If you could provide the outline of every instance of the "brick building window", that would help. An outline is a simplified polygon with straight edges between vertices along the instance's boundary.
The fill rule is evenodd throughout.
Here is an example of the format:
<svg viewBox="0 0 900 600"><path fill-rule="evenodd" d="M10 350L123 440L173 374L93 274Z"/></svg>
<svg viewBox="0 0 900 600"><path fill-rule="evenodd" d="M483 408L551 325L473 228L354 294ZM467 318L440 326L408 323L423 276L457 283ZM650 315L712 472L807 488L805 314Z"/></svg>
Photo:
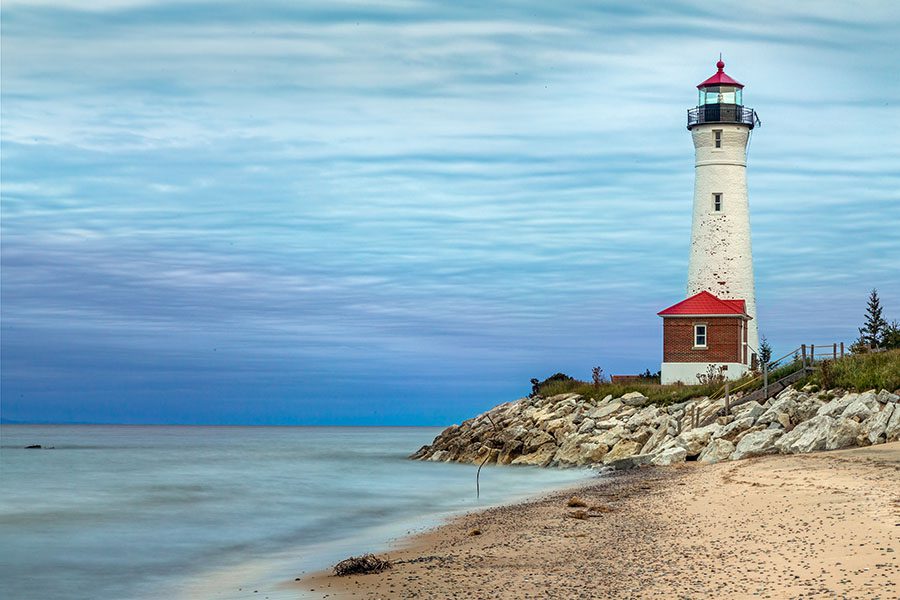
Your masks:
<svg viewBox="0 0 900 600"><path fill-rule="evenodd" d="M714 211L719 212L722 210L722 193L713 193L713 199Z"/></svg>
<svg viewBox="0 0 900 600"><path fill-rule="evenodd" d="M707 324L694 324L694 348L707 348Z"/></svg>

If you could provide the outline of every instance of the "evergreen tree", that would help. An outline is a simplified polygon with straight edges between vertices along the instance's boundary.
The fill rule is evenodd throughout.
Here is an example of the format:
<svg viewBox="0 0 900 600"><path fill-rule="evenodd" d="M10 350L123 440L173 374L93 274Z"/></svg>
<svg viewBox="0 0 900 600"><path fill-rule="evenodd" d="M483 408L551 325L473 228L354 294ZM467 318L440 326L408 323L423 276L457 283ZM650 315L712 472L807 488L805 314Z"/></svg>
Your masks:
<svg viewBox="0 0 900 600"><path fill-rule="evenodd" d="M900 348L900 324L895 320L884 328L882 339L882 347L889 349L896 349Z"/></svg>
<svg viewBox="0 0 900 600"><path fill-rule="evenodd" d="M860 338L859 342L871 348L879 347L888 324L882 315L882 309L879 297L876 289L873 289L870 294L867 306L865 321L863 327L859 328Z"/></svg>
<svg viewBox="0 0 900 600"><path fill-rule="evenodd" d="M767 364L771 361L772 349L768 342L766 337L763 336L760 344L758 356L761 365Z"/></svg>

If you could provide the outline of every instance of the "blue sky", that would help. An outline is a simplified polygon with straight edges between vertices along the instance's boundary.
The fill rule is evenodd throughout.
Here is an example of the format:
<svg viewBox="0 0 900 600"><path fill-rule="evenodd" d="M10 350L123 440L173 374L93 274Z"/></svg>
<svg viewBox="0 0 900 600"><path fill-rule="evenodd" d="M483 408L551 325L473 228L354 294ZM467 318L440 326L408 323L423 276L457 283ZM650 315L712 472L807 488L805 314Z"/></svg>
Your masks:
<svg viewBox="0 0 900 600"><path fill-rule="evenodd" d="M5 0L2 23L2 416L14 420L157 423L447 424L528 392L528 378L561 371L588 379L595 364L614 374L658 369L662 326L655 312L684 297L693 181L693 152L684 114L722 51L729 74L746 84L744 102L758 111L764 125L753 133L748 170L760 329L778 349L855 338L869 288L878 287L889 318L900 318L900 8L893 2L572 2L554 6L545 2L192 2Z"/></svg>

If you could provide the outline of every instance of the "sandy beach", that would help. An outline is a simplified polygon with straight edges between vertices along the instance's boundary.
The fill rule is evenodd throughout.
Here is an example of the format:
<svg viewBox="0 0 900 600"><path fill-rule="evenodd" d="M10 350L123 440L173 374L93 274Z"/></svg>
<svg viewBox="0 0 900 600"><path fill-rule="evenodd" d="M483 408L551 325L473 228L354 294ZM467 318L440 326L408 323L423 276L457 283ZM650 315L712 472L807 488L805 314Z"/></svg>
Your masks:
<svg viewBox="0 0 900 600"><path fill-rule="evenodd" d="M438 528L407 540L400 548L380 554L395 563L393 568L378 574L341 577L322 572L286 585L321 598L388 599L500 598L504 599L553 598L846 598L897 599L900 592L900 442L852 450L760 458L709 465L690 463L678 467L644 468L526 503L464 515ZM588 506L571 508L566 503L575 494ZM579 510L587 512L586 518L573 517Z"/></svg>

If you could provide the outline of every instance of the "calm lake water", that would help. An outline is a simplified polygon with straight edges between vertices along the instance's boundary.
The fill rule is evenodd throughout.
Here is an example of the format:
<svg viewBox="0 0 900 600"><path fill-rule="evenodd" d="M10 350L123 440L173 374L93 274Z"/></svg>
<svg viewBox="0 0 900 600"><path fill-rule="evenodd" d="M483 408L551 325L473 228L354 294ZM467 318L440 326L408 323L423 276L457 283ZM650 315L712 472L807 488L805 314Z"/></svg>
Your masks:
<svg viewBox="0 0 900 600"><path fill-rule="evenodd" d="M487 467L481 473L481 500L475 500L475 467L410 461L405 457L435 437L440 428L75 426L2 425L0 437L0 597L21 599L144 598L298 598L284 583L303 573L326 567L349 555L385 549L398 536L432 526L451 514L519 499L593 476L589 472ZM25 450L30 443L55 449Z"/></svg>

